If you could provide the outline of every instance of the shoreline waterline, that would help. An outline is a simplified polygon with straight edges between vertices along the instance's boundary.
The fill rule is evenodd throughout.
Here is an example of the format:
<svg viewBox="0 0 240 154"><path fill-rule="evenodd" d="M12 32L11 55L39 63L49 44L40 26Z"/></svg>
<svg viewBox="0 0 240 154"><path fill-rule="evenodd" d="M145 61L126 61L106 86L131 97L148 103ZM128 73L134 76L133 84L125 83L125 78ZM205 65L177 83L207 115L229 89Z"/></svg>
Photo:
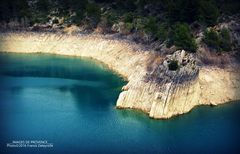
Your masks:
<svg viewBox="0 0 240 154"><path fill-rule="evenodd" d="M144 81L148 67L156 67L146 62L158 60L152 51L142 51L134 45L123 42L117 40L105 39L98 37L94 38L94 36L77 36L42 33L33 34L29 33L24 34L22 33L4 33L5 37L0 37L0 50L2 51L20 53L44 53L77 57L86 57L94 59L103 63L108 68L124 78L128 83L123 88L123 90L118 99L117 103L117 108L127 108L140 110L148 114L151 118L160 119L168 119L174 116L183 114L189 112L193 107L201 105L214 105L226 103L230 101L239 100L240 94L239 95L240 88L239 77L236 75L239 73L238 66L228 69L223 69L212 67L204 68L200 68L200 75L196 80L188 82L182 85L175 85L177 94L173 91L168 100L156 99L159 94L159 88L167 85L160 85L153 83ZM221 92L218 87L225 87L226 92ZM229 80L234 81L231 83L225 83L224 80ZM219 74L224 74L223 79L219 78ZM162 58L158 54L157 58ZM188 103L184 102L189 99ZM163 106L164 101L166 105Z"/></svg>

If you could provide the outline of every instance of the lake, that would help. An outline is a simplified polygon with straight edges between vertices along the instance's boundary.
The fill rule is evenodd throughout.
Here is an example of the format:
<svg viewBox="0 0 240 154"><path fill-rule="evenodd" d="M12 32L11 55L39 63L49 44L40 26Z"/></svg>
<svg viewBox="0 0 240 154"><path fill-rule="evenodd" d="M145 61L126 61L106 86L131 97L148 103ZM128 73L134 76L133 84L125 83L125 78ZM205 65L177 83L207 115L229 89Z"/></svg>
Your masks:
<svg viewBox="0 0 240 154"><path fill-rule="evenodd" d="M142 112L130 110L119 110L115 108L115 105L122 86L127 83L118 74L114 73L104 65L93 60L85 58L61 56L41 54L32 54L0 53L0 118L1 122L0 129L0 152L3 153L65 153L69 154L74 153L153 153L236 153L240 150L239 142L240 132L240 103L234 102L230 104L222 105L215 107L205 106L197 107L189 113L181 116L175 117L169 120L155 120L148 118L148 116ZM54 147L7 147L7 144L20 141L29 142L43 142Z"/></svg>

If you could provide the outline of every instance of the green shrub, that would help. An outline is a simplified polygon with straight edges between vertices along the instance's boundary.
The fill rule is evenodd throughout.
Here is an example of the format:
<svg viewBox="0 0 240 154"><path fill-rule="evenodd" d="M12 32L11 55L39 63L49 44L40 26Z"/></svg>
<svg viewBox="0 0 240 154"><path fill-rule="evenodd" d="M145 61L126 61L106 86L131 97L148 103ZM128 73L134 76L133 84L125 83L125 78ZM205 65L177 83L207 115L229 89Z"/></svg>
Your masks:
<svg viewBox="0 0 240 154"><path fill-rule="evenodd" d="M142 17L143 16L139 16L135 18L134 21L134 26L136 30L140 31L144 31L145 26L146 22L146 18Z"/></svg>
<svg viewBox="0 0 240 154"><path fill-rule="evenodd" d="M163 41L167 39L168 35L168 28L167 24L163 23L164 24L160 24L157 31L156 36L159 40Z"/></svg>
<svg viewBox="0 0 240 154"><path fill-rule="evenodd" d="M155 17L150 16L150 17L145 19L144 21L143 19L141 25L138 25L138 27L141 27L137 29L143 28L145 32L149 33L150 34L154 37L158 39L159 40L163 41L167 39L168 33L168 25L165 23L159 24L156 19Z"/></svg>
<svg viewBox="0 0 240 154"><path fill-rule="evenodd" d="M166 8L166 12L167 16L169 19L171 23L178 22L184 22L191 23L195 21L197 17L198 13L198 6L199 8L198 2L199 0L163 0L162 2L163 4Z"/></svg>
<svg viewBox="0 0 240 154"><path fill-rule="evenodd" d="M171 38L174 45L179 48L182 49L192 52L196 52L197 48L197 45L194 38L193 37L191 33L191 31L188 25L186 24L176 24L173 28L173 32Z"/></svg>
<svg viewBox="0 0 240 154"><path fill-rule="evenodd" d="M111 26L118 21L119 17L119 15L114 11L109 11L109 12L105 14L105 16L108 26Z"/></svg>
<svg viewBox="0 0 240 154"><path fill-rule="evenodd" d="M204 36L203 40L208 46L217 50L218 52L220 49L219 44L220 46L220 40L219 36L217 32L211 29L209 30L207 30L204 32Z"/></svg>
<svg viewBox="0 0 240 154"><path fill-rule="evenodd" d="M171 60L169 64L168 65L169 70L175 71L176 70L179 68L179 65L177 60Z"/></svg>
<svg viewBox="0 0 240 154"><path fill-rule="evenodd" d="M232 50L231 45L232 45L231 40L231 38L230 33L228 29L225 28L221 30L220 33L220 48L224 51L228 51Z"/></svg>
<svg viewBox="0 0 240 154"><path fill-rule="evenodd" d="M135 2L137 0L115 0L116 2L116 7L120 10L129 11L133 11L137 9L137 5L136 7Z"/></svg>
<svg viewBox="0 0 240 154"><path fill-rule="evenodd" d="M72 10L77 11L84 11L89 2L87 1L89 0L67 0L69 1L65 0L60 0L64 2L62 3L66 2L64 3L69 3L69 6Z"/></svg>
<svg viewBox="0 0 240 154"><path fill-rule="evenodd" d="M211 29L206 31L205 31L203 40L208 46L209 47L213 48L220 52L221 51L229 51L233 48L231 48L232 45L231 40L230 33L228 29L225 28L221 30L220 33L217 32Z"/></svg>
<svg viewBox="0 0 240 154"><path fill-rule="evenodd" d="M40 0L36 1L36 9L42 13L46 13L45 14L49 12L51 3L50 2L49 0Z"/></svg>
<svg viewBox="0 0 240 154"><path fill-rule="evenodd" d="M30 19L30 25L34 25L36 23L45 23L49 21L49 19L45 14L41 13L36 13L32 14L32 17Z"/></svg>
<svg viewBox="0 0 240 154"><path fill-rule="evenodd" d="M99 6L95 3L88 3L86 7L86 10L87 16L91 18L97 23L100 21L101 15L101 11Z"/></svg>
<svg viewBox="0 0 240 154"><path fill-rule="evenodd" d="M158 28L157 21L155 17L149 16L151 17L147 18L147 21L144 26L144 30L149 33L153 35L157 33Z"/></svg>
<svg viewBox="0 0 240 154"><path fill-rule="evenodd" d="M131 32L131 31L134 27L132 23L125 23L125 27L127 31Z"/></svg>
<svg viewBox="0 0 240 154"><path fill-rule="evenodd" d="M132 23L134 19L134 13L130 12L129 13L125 13L123 16L123 20L126 24L126 22Z"/></svg>
<svg viewBox="0 0 240 154"><path fill-rule="evenodd" d="M121 34L127 35L131 33L133 29L134 28L133 23L125 23L121 26L119 27L122 27L120 31Z"/></svg>
<svg viewBox="0 0 240 154"><path fill-rule="evenodd" d="M219 16L219 10L217 6L223 4L215 4L217 3L216 0L164 0L160 3L166 8L165 11L169 21L172 23L179 22L184 22L191 23L197 20L199 20L205 23L210 26L216 24L217 20Z"/></svg>
<svg viewBox="0 0 240 154"><path fill-rule="evenodd" d="M84 13L80 10L78 11L77 11L75 16L72 17L72 22L76 24L80 24L81 22L84 18Z"/></svg>

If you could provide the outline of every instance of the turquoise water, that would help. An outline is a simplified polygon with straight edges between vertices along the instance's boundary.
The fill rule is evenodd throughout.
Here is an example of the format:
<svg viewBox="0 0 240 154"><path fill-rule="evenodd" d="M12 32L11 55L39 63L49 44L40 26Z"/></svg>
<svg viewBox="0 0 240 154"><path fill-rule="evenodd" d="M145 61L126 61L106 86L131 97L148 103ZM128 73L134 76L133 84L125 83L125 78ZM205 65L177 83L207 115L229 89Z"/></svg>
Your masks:
<svg viewBox="0 0 240 154"><path fill-rule="evenodd" d="M226 152L235 153L239 150L240 124L240 103L234 103L213 107L204 106L196 108L191 113L167 120L156 120L150 119L143 113L136 111L115 109L115 104L121 88L126 82L101 64L89 59L39 54L0 54L0 80L1 84L0 89L0 116L1 121L0 130L0 149L1 153L81 153L199 153L222 153ZM46 140L54 146L51 148L10 148L5 145L16 140Z"/></svg>

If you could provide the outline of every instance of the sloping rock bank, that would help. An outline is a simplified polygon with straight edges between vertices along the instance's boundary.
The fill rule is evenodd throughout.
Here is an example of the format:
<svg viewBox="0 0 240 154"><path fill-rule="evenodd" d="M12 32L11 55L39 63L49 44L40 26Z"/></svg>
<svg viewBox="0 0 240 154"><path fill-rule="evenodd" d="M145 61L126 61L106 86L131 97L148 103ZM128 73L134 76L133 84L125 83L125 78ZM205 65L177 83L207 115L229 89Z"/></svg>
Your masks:
<svg viewBox="0 0 240 154"><path fill-rule="evenodd" d="M183 51L178 51L171 55L162 57L152 51L145 51L139 46L133 43L104 36L96 35L69 35L59 34L22 32L16 33L0 33L0 51L5 52L32 53L47 53L74 56L90 57L105 63L111 69L115 71L124 77L130 82L124 86L116 104L118 108L125 108L138 109L143 111L153 118L163 119L188 112L195 106L204 104L211 105L216 105L236 100L240 100L240 69L239 65L230 66L223 69L212 67L197 67L194 56ZM172 71L168 70L168 63L172 60L177 60L181 66L177 71Z"/></svg>

